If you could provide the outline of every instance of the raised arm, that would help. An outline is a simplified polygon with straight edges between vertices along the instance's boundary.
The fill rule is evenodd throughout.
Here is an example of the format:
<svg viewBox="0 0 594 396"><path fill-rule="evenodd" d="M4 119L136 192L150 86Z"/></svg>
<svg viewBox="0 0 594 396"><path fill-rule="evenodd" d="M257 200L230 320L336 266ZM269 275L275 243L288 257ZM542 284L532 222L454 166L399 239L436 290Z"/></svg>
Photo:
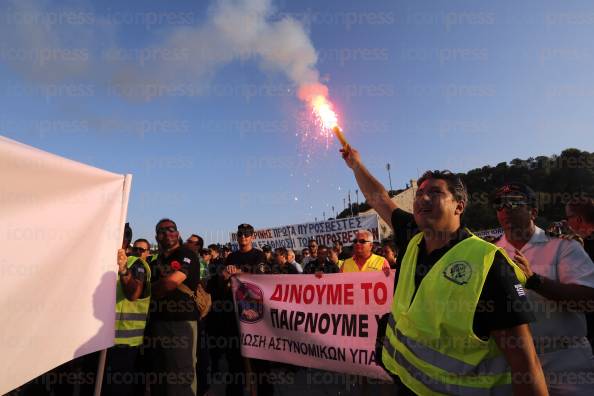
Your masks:
<svg viewBox="0 0 594 396"><path fill-rule="evenodd" d="M362 162L358 151L349 146L347 150L341 150L343 158L349 168L353 170L357 183L367 202L379 215L386 223L391 224L391 220L392 212L398 207L390 198L384 187L367 169Z"/></svg>

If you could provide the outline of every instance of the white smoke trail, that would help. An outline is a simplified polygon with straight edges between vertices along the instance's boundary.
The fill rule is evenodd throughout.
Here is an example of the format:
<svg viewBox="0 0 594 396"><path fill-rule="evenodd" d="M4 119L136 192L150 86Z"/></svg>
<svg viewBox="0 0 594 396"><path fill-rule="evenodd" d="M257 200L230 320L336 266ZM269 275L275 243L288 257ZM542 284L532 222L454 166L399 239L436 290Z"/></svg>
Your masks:
<svg viewBox="0 0 594 396"><path fill-rule="evenodd" d="M7 17L0 18L0 33L9 45L0 46L2 60L28 80L37 83L57 82L75 79L118 87L114 92L132 98L139 94L144 100L165 94L168 90L158 88L182 80L198 86L207 84L224 65L248 59L257 63L263 72L283 73L296 87L300 100L309 101L316 95L328 96L327 89L320 81L316 65L318 58L304 25L290 17L277 18L272 0L214 0L208 11L208 18L201 25L176 27L157 34L159 38L143 48L134 48L135 52L141 55L142 61L105 54L131 53L129 41L125 47L118 40L120 32L106 17L90 12L92 23L76 24L61 23L44 26L37 23L14 23ZM50 15L57 7L47 0L6 0L0 8L0 13L13 16L26 15L32 20L41 20L44 15ZM13 48L24 54L53 55L48 59L40 60L11 56ZM81 54L78 59L59 56L73 49L78 49ZM159 53L162 49L171 54L183 54L178 57L142 56ZM90 3L80 0L80 8L92 11ZM141 89L134 88L155 87L149 96ZM67 8L61 6L60 11L68 12Z"/></svg>

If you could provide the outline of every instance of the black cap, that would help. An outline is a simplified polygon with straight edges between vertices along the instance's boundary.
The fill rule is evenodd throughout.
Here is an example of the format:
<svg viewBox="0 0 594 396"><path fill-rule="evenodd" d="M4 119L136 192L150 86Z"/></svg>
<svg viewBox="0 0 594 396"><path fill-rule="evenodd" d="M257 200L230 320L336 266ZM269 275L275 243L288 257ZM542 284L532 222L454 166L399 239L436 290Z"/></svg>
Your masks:
<svg viewBox="0 0 594 396"><path fill-rule="evenodd" d="M496 204L505 201L522 201L526 202L530 206L535 207L537 199L536 194L530 187L522 183L517 183L513 182L511 183L507 183L503 185L494 191L492 195L492 202Z"/></svg>
<svg viewBox="0 0 594 396"><path fill-rule="evenodd" d="M240 232L247 235L253 235L254 231L254 227L249 224L244 223L239 225L238 224L237 232L240 233Z"/></svg>
<svg viewBox="0 0 594 396"><path fill-rule="evenodd" d="M262 251L265 252L271 252L272 250L271 246L269 245L263 245L262 247Z"/></svg>

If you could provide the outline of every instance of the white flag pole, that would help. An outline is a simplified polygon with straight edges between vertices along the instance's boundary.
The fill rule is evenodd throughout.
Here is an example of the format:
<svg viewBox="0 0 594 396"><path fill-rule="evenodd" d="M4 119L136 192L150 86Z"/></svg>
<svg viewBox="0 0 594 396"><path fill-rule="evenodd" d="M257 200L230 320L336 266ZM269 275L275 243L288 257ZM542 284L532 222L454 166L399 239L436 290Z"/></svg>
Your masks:
<svg viewBox="0 0 594 396"><path fill-rule="evenodd" d="M122 202L122 208L120 222L120 231L118 235L123 235L124 231L125 223L127 216L127 212L129 196L131 187L132 175L130 174L126 174L124 179L124 183L123 187L124 191ZM100 353L96 376L94 392L94 396L101 396L101 391L103 378L105 367L107 350L105 349L100 351Z"/></svg>

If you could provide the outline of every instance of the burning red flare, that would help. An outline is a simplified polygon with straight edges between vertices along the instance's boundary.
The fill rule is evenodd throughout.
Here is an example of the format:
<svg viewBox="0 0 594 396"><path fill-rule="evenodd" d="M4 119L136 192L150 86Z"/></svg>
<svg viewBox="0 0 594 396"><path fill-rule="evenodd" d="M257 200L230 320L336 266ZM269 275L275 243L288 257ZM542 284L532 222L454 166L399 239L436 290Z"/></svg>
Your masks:
<svg viewBox="0 0 594 396"><path fill-rule="evenodd" d="M332 104L328 99L328 88L322 84L313 84L301 86L298 93L298 97L302 100L306 102L311 106L315 121L319 126L323 137L328 138L331 131L337 137L344 149L348 149L348 144L338 124L338 117L333 108Z"/></svg>
<svg viewBox="0 0 594 396"><path fill-rule="evenodd" d="M323 129L329 130L333 128L338 125L338 119L336 113L333 111L331 103L330 104L325 96L315 96L311 103L314 113L320 124Z"/></svg>

